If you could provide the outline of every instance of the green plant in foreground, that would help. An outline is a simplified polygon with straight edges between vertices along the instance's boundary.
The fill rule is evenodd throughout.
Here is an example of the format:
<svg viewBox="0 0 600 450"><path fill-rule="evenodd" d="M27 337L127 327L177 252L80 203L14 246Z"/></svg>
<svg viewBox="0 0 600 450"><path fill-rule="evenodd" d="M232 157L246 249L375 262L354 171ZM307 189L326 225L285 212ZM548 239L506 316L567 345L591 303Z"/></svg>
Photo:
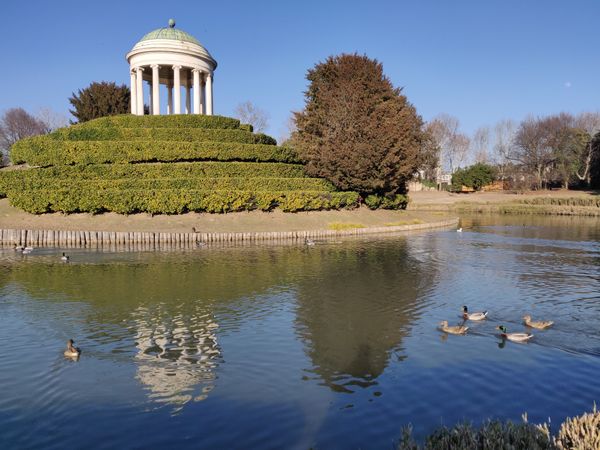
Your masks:
<svg viewBox="0 0 600 450"><path fill-rule="evenodd" d="M496 420L489 420L477 429L470 424L458 424L451 428L443 427L435 431L425 438L424 445L419 445L412 436L412 429L410 425L403 428L398 444L398 450L482 450L503 449L519 450L600 450L600 414L594 405L593 412L566 419L561 426L556 436L551 436L548 424L535 425L527 422L527 415L523 414L524 423L503 422Z"/></svg>

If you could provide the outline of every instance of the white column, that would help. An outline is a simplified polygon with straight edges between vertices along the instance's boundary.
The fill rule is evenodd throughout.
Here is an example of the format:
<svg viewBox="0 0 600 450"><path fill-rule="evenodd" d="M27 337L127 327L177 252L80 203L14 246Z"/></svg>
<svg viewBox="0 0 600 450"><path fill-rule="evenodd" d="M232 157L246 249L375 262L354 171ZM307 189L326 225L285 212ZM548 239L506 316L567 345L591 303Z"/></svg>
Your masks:
<svg viewBox="0 0 600 450"><path fill-rule="evenodd" d="M213 115L213 76L211 72L210 71L207 75L206 82L206 103L207 105L206 110L206 114L209 115Z"/></svg>
<svg viewBox="0 0 600 450"><path fill-rule="evenodd" d="M137 99L136 94L137 90L136 81L136 74L134 69L133 68L130 72L130 98L131 114L136 114L137 108Z"/></svg>
<svg viewBox="0 0 600 450"><path fill-rule="evenodd" d="M152 115L153 113L153 95L152 82L150 79L148 82L148 95L149 115Z"/></svg>
<svg viewBox="0 0 600 450"><path fill-rule="evenodd" d="M139 115L144 115L144 105L143 82L143 68L137 66L136 71L136 97L137 101L136 114Z"/></svg>
<svg viewBox="0 0 600 450"><path fill-rule="evenodd" d="M173 85L169 83L167 86L168 99L167 108L167 114L173 114Z"/></svg>
<svg viewBox="0 0 600 450"><path fill-rule="evenodd" d="M200 101L200 105L199 114L204 114L206 113L205 102L205 88L204 75L202 72L200 75L200 86L199 91Z"/></svg>
<svg viewBox="0 0 600 450"><path fill-rule="evenodd" d="M193 70L193 85L194 107L194 111L193 109L194 114L201 114L200 105L200 89L201 91L200 83L200 72L197 68Z"/></svg>
<svg viewBox="0 0 600 450"><path fill-rule="evenodd" d="M152 115L160 115L160 82L159 73L160 65L152 65Z"/></svg>
<svg viewBox="0 0 600 450"><path fill-rule="evenodd" d="M174 76L174 114L181 114L181 91L180 76L180 72L181 66L173 66Z"/></svg>
<svg viewBox="0 0 600 450"><path fill-rule="evenodd" d="M188 80L188 82L186 85L186 107L185 105L186 110L186 114L191 114L191 88Z"/></svg>

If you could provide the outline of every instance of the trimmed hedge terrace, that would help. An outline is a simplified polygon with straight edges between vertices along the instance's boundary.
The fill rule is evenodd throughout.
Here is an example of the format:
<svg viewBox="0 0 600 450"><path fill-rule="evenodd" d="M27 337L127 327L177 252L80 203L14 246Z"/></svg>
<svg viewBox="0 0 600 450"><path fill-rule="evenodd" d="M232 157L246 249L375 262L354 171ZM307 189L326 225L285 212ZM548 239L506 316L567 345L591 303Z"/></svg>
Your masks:
<svg viewBox="0 0 600 450"><path fill-rule="evenodd" d="M97 213L109 211L125 214L144 212L155 214L178 214L192 211L218 213L258 209L268 211L277 208L287 211L351 208L359 206L359 195L354 192L336 192L332 184L323 179L311 178L306 175L300 160L292 149L277 146L275 140L263 134L253 134L251 125L241 125L237 119L215 116L178 115L174 116L123 116L106 117L55 131L51 134L21 140L11 148L11 157L14 163L35 166L22 170L0 170L0 196L7 196L13 205L31 213L62 212L66 213L85 212Z"/></svg>

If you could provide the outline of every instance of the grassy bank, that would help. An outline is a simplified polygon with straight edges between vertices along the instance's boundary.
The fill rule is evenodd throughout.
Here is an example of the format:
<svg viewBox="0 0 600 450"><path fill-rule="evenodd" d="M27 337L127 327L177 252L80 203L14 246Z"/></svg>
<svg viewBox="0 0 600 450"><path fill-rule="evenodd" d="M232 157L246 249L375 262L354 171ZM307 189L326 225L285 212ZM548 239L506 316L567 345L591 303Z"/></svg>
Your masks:
<svg viewBox="0 0 600 450"><path fill-rule="evenodd" d="M411 427L404 428L398 447L399 450L483 450L500 449L523 450L565 450L569 449L588 450L595 450L600 449L600 414L594 405L593 411L582 415L566 419L559 428L557 433L553 435L548 424L535 425L527 422L527 416L523 415L524 422L516 424L511 422L489 421L477 429L469 424L461 424L451 428L442 427L426 437L424 445L420 445L413 439Z"/></svg>
<svg viewBox="0 0 600 450"><path fill-rule="evenodd" d="M486 213L509 214L572 215L583 216L600 217L600 195L596 192L551 191L522 194L500 193L481 193L469 195L452 194L439 192L431 193L411 193L411 202L409 209L415 211L444 211L450 213Z"/></svg>

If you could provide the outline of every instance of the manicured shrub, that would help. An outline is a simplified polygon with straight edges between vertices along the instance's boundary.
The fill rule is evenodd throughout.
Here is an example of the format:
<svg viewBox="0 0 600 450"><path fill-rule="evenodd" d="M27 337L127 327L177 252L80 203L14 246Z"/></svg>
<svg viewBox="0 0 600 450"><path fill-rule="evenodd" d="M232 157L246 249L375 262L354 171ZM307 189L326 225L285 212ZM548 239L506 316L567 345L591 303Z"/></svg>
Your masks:
<svg viewBox="0 0 600 450"><path fill-rule="evenodd" d="M168 162L202 160L282 162L295 163L301 162L294 151L286 147L260 144L247 144L224 142L211 142L135 141L60 141L43 136L38 136L17 142L12 148L11 157L15 164L27 163L34 166L68 165L159 161Z"/></svg>
<svg viewBox="0 0 600 450"><path fill-rule="evenodd" d="M97 213L105 211L111 211L122 214L145 212L156 214L177 214L189 211L204 212L229 212L258 209L267 210L277 207L289 212L325 209L350 208L357 207L359 194L352 192L289 191L262 192L235 190L226 191L214 190L162 189L145 190L141 189L110 189L100 190L88 187L82 189L49 189L21 190L11 193L10 200L11 204L28 212L38 214L52 212L62 212L67 213L86 212Z"/></svg>
<svg viewBox="0 0 600 450"><path fill-rule="evenodd" d="M206 190L243 190L266 191L320 191L331 192L336 189L326 180L313 178L235 178L231 177L223 178L210 178L202 177L138 179L132 177L112 179L108 178L89 180L80 180L49 178L37 178L31 177L15 185L16 189L36 190L43 189L56 190L67 189L71 190L90 189L104 190L109 189L119 189L123 190L136 189L146 190L177 189ZM11 192L12 188L6 188L6 192Z"/></svg>
<svg viewBox="0 0 600 450"><path fill-rule="evenodd" d="M44 168L33 168L25 170L0 171L0 187L13 185L18 186L21 181L40 179L47 179L86 180L130 178L143 179L168 178L183 178L187 177L196 178L221 178L230 177L251 178L255 177L272 178L307 178L302 165L296 164L273 163L237 162L187 162L166 164L160 163L118 164L101 164L66 166L55 166Z"/></svg>
<svg viewBox="0 0 600 450"><path fill-rule="evenodd" d="M120 140L130 141L139 140L184 141L189 142L202 141L232 142L254 144L276 145L275 139L264 134L253 134L247 131L239 129L166 128L134 128L112 127L86 127L77 125L67 128L60 129L47 136L55 140L84 141Z"/></svg>
<svg viewBox="0 0 600 450"><path fill-rule="evenodd" d="M172 115L147 115L141 116L126 114L107 117L104 117L86 122L80 126L93 128L102 127L113 127L136 128L146 127L149 128L204 128L227 129L240 129L240 123L238 119L221 116L211 116L190 114Z"/></svg>

